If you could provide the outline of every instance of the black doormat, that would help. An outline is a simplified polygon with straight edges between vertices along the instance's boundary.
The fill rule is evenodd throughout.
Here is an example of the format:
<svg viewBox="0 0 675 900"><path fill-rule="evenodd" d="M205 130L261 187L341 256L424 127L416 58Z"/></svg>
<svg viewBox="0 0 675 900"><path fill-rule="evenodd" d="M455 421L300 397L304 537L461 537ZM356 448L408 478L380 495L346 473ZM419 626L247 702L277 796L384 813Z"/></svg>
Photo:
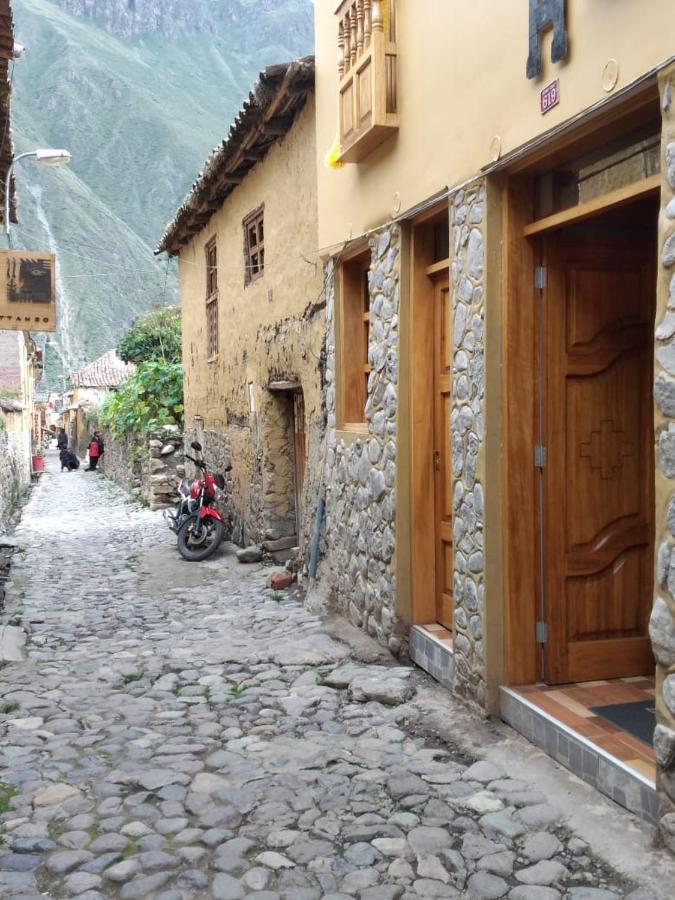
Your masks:
<svg viewBox="0 0 675 900"><path fill-rule="evenodd" d="M620 728L651 747L653 746L653 735L656 723L655 714L655 700L650 700L601 706L591 708L591 712Z"/></svg>

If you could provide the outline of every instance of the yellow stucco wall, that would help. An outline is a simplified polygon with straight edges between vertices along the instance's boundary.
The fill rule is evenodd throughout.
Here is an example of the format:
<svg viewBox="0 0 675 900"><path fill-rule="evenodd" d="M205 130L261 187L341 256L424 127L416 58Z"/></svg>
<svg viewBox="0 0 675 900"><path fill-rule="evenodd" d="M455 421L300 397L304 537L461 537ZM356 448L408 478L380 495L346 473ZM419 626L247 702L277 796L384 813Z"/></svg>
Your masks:
<svg viewBox="0 0 675 900"><path fill-rule="evenodd" d="M271 379L294 378L301 382L304 394L308 455L314 462L307 475L319 475L319 436L322 424L321 357L325 326L321 310L324 300L322 267L316 253L318 245L314 100L311 96L288 133L236 188L206 226L180 253L180 284L183 315L183 350L187 433L202 431L195 424L195 415L203 418L203 431L225 435L232 464L232 495L248 530L261 537L259 524L250 520L258 501L252 494L262 486L271 505L278 504L278 488L265 465L266 454L274 451L279 439L265 435L266 424L274 419L274 399L266 387ZM217 236L219 312L219 352L216 361L207 361L205 300L206 294L205 244ZM264 202L265 273L248 286L244 286L243 219ZM249 410L248 383L253 383L255 412ZM281 460L275 475L281 476Z"/></svg>
<svg viewBox="0 0 675 900"><path fill-rule="evenodd" d="M316 0L317 153L319 164L319 232L322 248L361 233L418 204L446 186L458 185L493 161L492 140L499 136L502 156L609 97L675 54L675 28L672 0L566 0L569 55L564 63L550 63L551 31L545 35L542 46L542 77L528 81L525 72L528 50L529 3L525 0L475 0L465 3L436 0L397 0L399 132L360 164L329 171L322 162L337 131L336 2ZM560 79L560 104L542 117L539 98L540 89L556 78ZM603 69L612 58L618 62L618 82L611 93L603 89Z"/></svg>

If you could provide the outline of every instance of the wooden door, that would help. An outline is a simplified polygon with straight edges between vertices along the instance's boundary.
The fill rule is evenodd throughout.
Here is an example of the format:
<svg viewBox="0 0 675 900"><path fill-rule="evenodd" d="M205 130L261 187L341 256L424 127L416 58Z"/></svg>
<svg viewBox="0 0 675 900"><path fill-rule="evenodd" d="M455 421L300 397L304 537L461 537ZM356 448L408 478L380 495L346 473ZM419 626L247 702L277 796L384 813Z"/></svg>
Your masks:
<svg viewBox="0 0 675 900"><path fill-rule="evenodd" d="M453 626L453 602L452 597L453 575L451 447L450 432L452 352L452 307L449 291L448 275L447 271L437 276L434 282L434 482L435 504L436 620L450 630Z"/></svg>
<svg viewBox="0 0 675 900"><path fill-rule="evenodd" d="M543 477L543 603L547 632L544 656L546 682L559 683L638 675L654 671L647 629L653 589L653 329L655 294L654 247L646 242L601 241L552 235L545 240L544 251L547 279L543 300L544 439L547 453Z"/></svg>
<svg viewBox="0 0 675 900"><path fill-rule="evenodd" d="M296 533L299 541L301 536L302 508L306 460L305 421L304 398L302 390L297 390L292 394L293 410L294 445L295 491L296 525Z"/></svg>

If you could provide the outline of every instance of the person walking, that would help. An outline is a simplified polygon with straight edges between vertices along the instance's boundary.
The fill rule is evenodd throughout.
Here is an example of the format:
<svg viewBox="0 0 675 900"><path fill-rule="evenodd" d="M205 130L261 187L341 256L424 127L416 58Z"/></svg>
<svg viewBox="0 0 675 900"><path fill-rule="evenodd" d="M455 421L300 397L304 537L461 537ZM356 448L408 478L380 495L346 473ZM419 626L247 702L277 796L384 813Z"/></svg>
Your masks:
<svg viewBox="0 0 675 900"><path fill-rule="evenodd" d="M66 450L68 446L68 439L64 428L60 428L57 438L57 448L59 451Z"/></svg>
<svg viewBox="0 0 675 900"><path fill-rule="evenodd" d="M91 471L96 470L98 464L100 453L99 442L94 432L88 446L89 462L89 466L83 471Z"/></svg>
<svg viewBox="0 0 675 900"><path fill-rule="evenodd" d="M99 453L99 462L103 456L105 451L105 447L103 437L98 431L94 431L94 437L98 443Z"/></svg>

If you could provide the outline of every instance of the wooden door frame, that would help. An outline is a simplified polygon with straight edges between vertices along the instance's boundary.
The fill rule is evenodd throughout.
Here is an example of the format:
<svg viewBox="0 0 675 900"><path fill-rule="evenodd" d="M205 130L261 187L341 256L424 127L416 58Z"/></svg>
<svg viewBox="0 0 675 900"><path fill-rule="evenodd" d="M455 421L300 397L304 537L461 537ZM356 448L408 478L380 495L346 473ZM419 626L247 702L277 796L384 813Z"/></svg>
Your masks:
<svg viewBox="0 0 675 900"><path fill-rule="evenodd" d="M436 622L436 598L435 495L433 462L434 440L434 421L432 401L434 386L434 312L436 288L430 268L441 271L443 263L434 265L434 247L433 224L444 216L449 217L449 206L445 203L429 211L412 223L411 234L410 313L409 320L410 342L410 425L410 541L411 607L410 625Z"/></svg>
<svg viewBox="0 0 675 900"><path fill-rule="evenodd" d="M563 219L553 216L533 227L534 176L529 174L517 174L504 179L502 264L504 293L504 386L502 402L503 438L504 452L502 462L503 492L502 519L504 574L504 684L532 684L541 678L541 647L535 639L540 601L540 560L539 475L534 463L534 452L539 425L540 307L536 300L534 273L539 251L538 235L599 215L621 204L658 191L655 180L635 189L631 187L596 199L590 211L587 203L566 212Z"/></svg>

